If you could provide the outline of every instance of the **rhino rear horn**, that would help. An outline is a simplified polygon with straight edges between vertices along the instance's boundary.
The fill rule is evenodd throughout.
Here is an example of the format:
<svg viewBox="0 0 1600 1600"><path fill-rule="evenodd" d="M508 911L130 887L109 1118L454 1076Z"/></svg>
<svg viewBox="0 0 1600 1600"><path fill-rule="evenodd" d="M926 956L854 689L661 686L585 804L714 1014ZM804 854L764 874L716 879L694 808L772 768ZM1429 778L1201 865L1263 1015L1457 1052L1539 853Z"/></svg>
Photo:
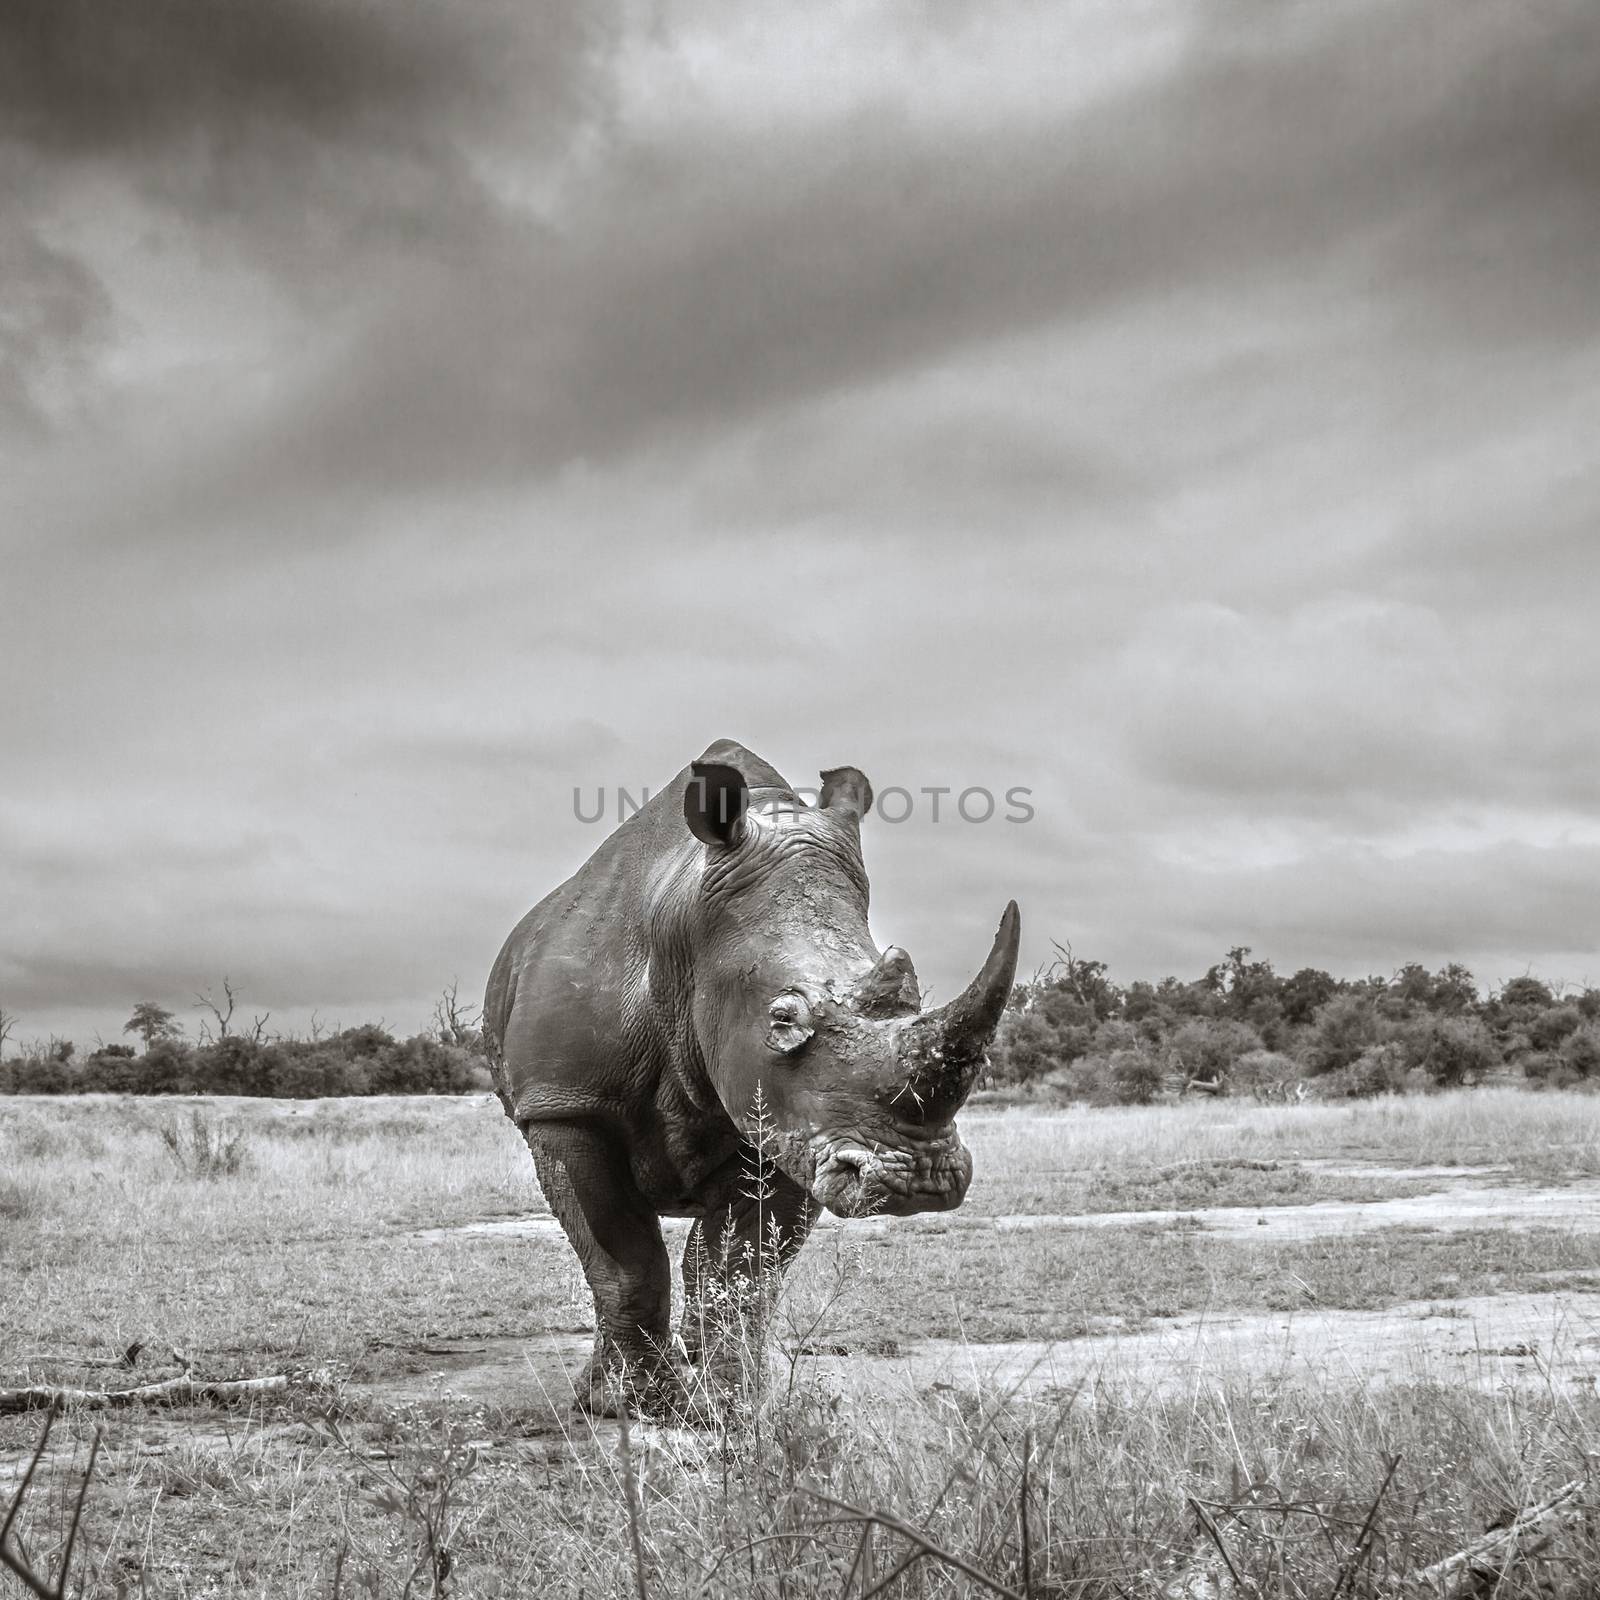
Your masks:
<svg viewBox="0 0 1600 1600"><path fill-rule="evenodd" d="M1020 940L1020 914L1013 900L1004 912L989 956L979 974L963 993L943 1007L908 1022L901 1033L899 1054L905 1077L889 1098L895 1109L931 1120L949 1118L965 1101L985 1060L985 1053L1012 991Z"/></svg>
<svg viewBox="0 0 1600 1600"><path fill-rule="evenodd" d="M868 1017L890 1017L916 1013L920 1008L920 990L916 973L909 954L899 946L889 946L868 975L858 984L852 997L856 1009Z"/></svg>

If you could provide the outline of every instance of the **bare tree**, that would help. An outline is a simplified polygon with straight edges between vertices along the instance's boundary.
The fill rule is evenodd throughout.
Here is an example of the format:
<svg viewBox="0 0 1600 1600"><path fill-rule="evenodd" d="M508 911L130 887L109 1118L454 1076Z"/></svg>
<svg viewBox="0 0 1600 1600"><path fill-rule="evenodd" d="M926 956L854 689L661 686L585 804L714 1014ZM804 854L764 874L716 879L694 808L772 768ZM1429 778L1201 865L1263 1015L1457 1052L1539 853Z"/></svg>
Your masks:
<svg viewBox="0 0 1600 1600"><path fill-rule="evenodd" d="M231 1020L236 1006L236 998L228 975L222 977L222 986L226 1003L225 1010L216 1003L209 988L203 993L195 994L196 1009L209 1011L215 1019L216 1027L214 1035L210 1024L204 1021L200 1023L199 1037L202 1044L229 1037Z"/></svg>
<svg viewBox="0 0 1600 1600"><path fill-rule="evenodd" d="M14 1034L18 1019L15 1013L0 1007L0 1056L3 1056L4 1048L7 1042Z"/></svg>
<svg viewBox="0 0 1600 1600"><path fill-rule="evenodd" d="M458 998L458 979L453 977L434 1006L433 1023L435 1033L442 1042L473 1050L481 1040L481 1009L468 1005L463 1008Z"/></svg>
<svg viewBox="0 0 1600 1600"><path fill-rule="evenodd" d="M214 999L210 990L195 994L196 1009L209 1011L215 1020L215 1030L210 1022L201 1021L198 1039L202 1045L234 1036L231 1024L237 1006L237 997L228 976L224 975L221 982L226 1006L219 1005ZM268 1012L254 1016L247 1034L241 1034L257 1045L264 1043L266 1025L272 1013Z"/></svg>

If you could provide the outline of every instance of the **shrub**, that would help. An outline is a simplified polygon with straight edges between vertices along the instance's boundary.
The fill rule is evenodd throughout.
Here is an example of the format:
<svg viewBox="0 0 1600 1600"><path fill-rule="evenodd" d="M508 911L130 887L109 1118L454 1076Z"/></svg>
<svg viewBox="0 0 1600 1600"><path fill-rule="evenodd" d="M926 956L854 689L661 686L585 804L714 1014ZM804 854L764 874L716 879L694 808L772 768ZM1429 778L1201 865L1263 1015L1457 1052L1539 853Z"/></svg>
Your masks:
<svg viewBox="0 0 1600 1600"><path fill-rule="evenodd" d="M1522 1065L1523 1072L1530 1085L1536 1088L1557 1090L1569 1088L1586 1081L1586 1076L1569 1065L1559 1054L1547 1053L1533 1053L1524 1058Z"/></svg>
<svg viewBox="0 0 1600 1600"><path fill-rule="evenodd" d="M194 1052L180 1040L159 1037L137 1061L125 1063L125 1067L137 1069L139 1092L147 1094L170 1094L192 1092L197 1082L193 1070Z"/></svg>
<svg viewBox="0 0 1600 1600"><path fill-rule="evenodd" d="M249 1164L250 1154L246 1135L243 1129L213 1124L197 1109L192 1113L187 1135L177 1126L169 1124L158 1129L161 1141L181 1173L188 1177L210 1179L239 1175Z"/></svg>
<svg viewBox="0 0 1600 1600"><path fill-rule="evenodd" d="M1508 1009L1545 1009L1555 1004L1553 993L1546 984L1530 975L1524 975L1509 980L1502 989L1498 997L1499 1006Z"/></svg>
<svg viewBox="0 0 1600 1600"><path fill-rule="evenodd" d="M193 1050L190 1080L202 1093L260 1096L273 1094L271 1063L267 1048L251 1039L240 1036L228 1035Z"/></svg>
<svg viewBox="0 0 1600 1600"><path fill-rule="evenodd" d="M444 1044L433 1038L419 1035L401 1044L392 1044L370 1064L369 1092L377 1094L413 1093L458 1093L470 1089L474 1083L468 1052L464 1048Z"/></svg>
<svg viewBox="0 0 1600 1600"><path fill-rule="evenodd" d="M1586 1019L1577 1005L1568 1003L1541 1010L1528 1017L1526 1025L1527 1036L1533 1049L1543 1052L1557 1050L1563 1041L1582 1027Z"/></svg>
<svg viewBox="0 0 1600 1600"><path fill-rule="evenodd" d="M1600 1077L1600 1025L1591 1022L1568 1035L1561 1045L1559 1058L1564 1068L1576 1078Z"/></svg>
<svg viewBox="0 0 1600 1600"><path fill-rule="evenodd" d="M1334 1099L1375 1097L1383 1094L1404 1092L1407 1074L1403 1051L1395 1043L1372 1046L1354 1061L1322 1075L1318 1083L1318 1093L1325 1098Z"/></svg>
<svg viewBox="0 0 1600 1600"><path fill-rule="evenodd" d="M1189 1081L1225 1083L1239 1057L1262 1048L1262 1039L1253 1027L1241 1022L1222 1019L1197 1018L1184 1023L1171 1037L1168 1047L1168 1058L1171 1065Z"/></svg>
<svg viewBox="0 0 1600 1600"><path fill-rule="evenodd" d="M98 1050L83 1063L78 1086L82 1092L128 1094L147 1092L140 1061L124 1046Z"/></svg>
<svg viewBox="0 0 1600 1600"><path fill-rule="evenodd" d="M1132 1022L1120 1019L1113 1019L1100 1024L1092 1037L1090 1053L1108 1057L1121 1050L1137 1050L1147 1041L1147 1033Z"/></svg>
<svg viewBox="0 0 1600 1600"><path fill-rule="evenodd" d="M1409 1066L1421 1069L1432 1082L1443 1088L1476 1082L1502 1064L1502 1053L1493 1036L1481 1020L1472 1016L1429 1017L1420 1027L1408 1031L1404 1052Z"/></svg>
<svg viewBox="0 0 1600 1600"><path fill-rule="evenodd" d="M8 1094L60 1094L76 1092L79 1087L80 1068L49 1046L34 1044L0 1068L0 1083Z"/></svg>
<svg viewBox="0 0 1600 1600"><path fill-rule="evenodd" d="M1388 1032L1371 998L1354 993L1337 996L1320 1009L1305 1042L1305 1058L1308 1070L1314 1074L1325 1074L1352 1065L1366 1052L1385 1042Z"/></svg>
<svg viewBox="0 0 1600 1600"><path fill-rule="evenodd" d="M341 1054L333 1044L307 1041L287 1041L274 1047L273 1081L275 1094L297 1098L313 1098L329 1096L360 1096L370 1093L368 1063L352 1060Z"/></svg>
<svg viewBox="0 0 1600 1600"><path fill-rule="evenodd" d="M1289 1099L1304 1081L1300 1065L1287 1055L1267 1050L1253 1050L1242 1055L1233 1063L1228 1076L1228 1089L1231 1094L1248 1095L1261 1100Z"/></svg>
<svg viewBox="0 0 1600 1600"><path fill-rule="evenodd" d="M1048 1072L1040 1081L1042 1086L1058 1097L1070 1100L1085 1100L1094 1105L1116 1104L1116 1094L1112 1082L1107 1058L1097 1055L1088 1055Z"/></svg>
<svg viewBox="0 0 1600 1600"><path fill-rule="evenodd" d="M344 1030L335 1036L331 1043L334 1049L348 1058L357 1060L378 1058L386 1051L394 1047L397 1042L381 1025L369 1023Z"/></svg>
<svg viewBox="0 0 1600 1600"><path fill-rule="evenodd" d="M1165 1075L1159 1060L1144 1050L1126 1047L1111 1054L1107 1065L1110 1087L1118 1103L1143 1105L1153 1102L1164 1085Z"/></svg>
<svg viewBox="0 0 1600 1600"><path fill-rule="evenodd" d="M1090 1008L1058 1000L1049 1005L1034 1004L1028 1010L1007 1012L989 1052L991 1081L1000 1085L1018 1085L1040 1079L1087 1053L1096 1028Z"/></svg>

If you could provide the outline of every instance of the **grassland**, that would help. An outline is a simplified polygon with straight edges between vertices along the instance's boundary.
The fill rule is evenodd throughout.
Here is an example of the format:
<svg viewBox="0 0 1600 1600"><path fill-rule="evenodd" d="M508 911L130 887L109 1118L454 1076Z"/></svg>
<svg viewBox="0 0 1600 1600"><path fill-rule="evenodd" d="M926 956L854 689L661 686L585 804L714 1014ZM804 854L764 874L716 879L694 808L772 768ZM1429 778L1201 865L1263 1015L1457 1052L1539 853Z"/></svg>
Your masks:
<svg viewBox="0 0 1600 1600"><path fill-rule="evenodd" d="M307 1376L285 1396L251 1408L69 1414L22 1525L42 1559L65 1521L63 1497L97 1419L106 1432L77 1570L87 1593L292 1595L395 1594L436 1588L445 1538L452 1594L638 1595L641 1565L648 1595L837 1595L862 1538L858 1510L905 1518L996 1581L1040 1595L1144 1594L1195 1539L1191 1499L1298 1506L1229 1523L1235 1556L1276 1594L1326 1595L1393 1454L1401 1456L1364 1559L1374 1573L1447 1551L1581 1467L1600 1413L1591 1382L1463 1383L1460 1368L1419 1366L1416 1382L1365 1384L1345 1366L1286 1386L1245 1362L1199 1372L1183 1397L1153 1389L1139 1402L1031 1383L1013 1392L845 1360L783 1363L714 1436L648 1430L627 1448L516 1383L466 1399L395 1380L450 1363L434 1353L588 1328L589 1301L565 1243L549 1232L476 1231L541 1209L526 1149L490 1100L475 1098L376 1102L12 1100L0 1125L0 1382L124 1383L173 1371L170 1346L211 1378L287 1370ZM780 1346L805 1330L831 1352L888 1352L929 1340L1062 1342L1159 1329L1171 1319L1267 1312L1326 1315L1521 1293L1571 1307L1600 1286L1600 1239L1588 1227L1526 1227L1513 1211L1533 1185L1587 1187L1600 1175L1600 1099L1482 1091L1341 1107L1216 1104L1091 1112L976 1111L962 1120L979 1174L960 1218L819 1234L794 1274ZM1304 1238L1214 1236L1170 1213L1385 1201L1439 1186L1433 1167L1507 1192L1508 1214L1485 1228L1388 1228ZM884 1592L911 1596L983 1592L942 1561L922 1559ZM908 1546L879 1526L850 1593L864 1595ZM0 1473L15 1470L38 1419L0 1419ZM1091 1228L1054 1219L1134 1211L1151 1220ZM1030 1540L1025 1574L1018 1516L1025 1460ZM968 1218L1038 1220L1027 1230L965 1225ZM1569 1577L1595 1552L1566 1542ZM147 1347L134 1370L115 1365L136 1339Z"/></svg>

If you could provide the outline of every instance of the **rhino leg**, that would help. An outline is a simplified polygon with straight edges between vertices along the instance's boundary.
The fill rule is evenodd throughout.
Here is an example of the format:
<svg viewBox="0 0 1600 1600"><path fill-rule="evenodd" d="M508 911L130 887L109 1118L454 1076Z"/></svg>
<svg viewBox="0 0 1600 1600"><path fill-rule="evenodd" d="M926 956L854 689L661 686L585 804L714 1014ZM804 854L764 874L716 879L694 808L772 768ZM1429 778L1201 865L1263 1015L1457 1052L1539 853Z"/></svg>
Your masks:
<svg viewBox="0 0 1600 1600"><path fill-rule="evenodd" d="M601 1415L614 1415L624 1397L632 1410L673 1410L683 1385L671 1366L671 1269L657 1215L637 1192L621 1147L598 1130L579 1123L528 1123L522 1130L532 1152L541 1188L577 1255L595 1300L596 1332L593 1357L577 1385L578 1406Z"/></svg>
<svg viewBox="0 0 1600 1600"><path fill-rule="evenodd" d="M735 1368L745 1353L739 1348L756 1332L762 1296L772 1293L782 1273L805 1240L820 1210L808 1191L779 1172L770 1178L760 1202L743 1188L692 1225L683 1256L684 1307L681 1338L690 1357L710 1369Z"/></svg>

